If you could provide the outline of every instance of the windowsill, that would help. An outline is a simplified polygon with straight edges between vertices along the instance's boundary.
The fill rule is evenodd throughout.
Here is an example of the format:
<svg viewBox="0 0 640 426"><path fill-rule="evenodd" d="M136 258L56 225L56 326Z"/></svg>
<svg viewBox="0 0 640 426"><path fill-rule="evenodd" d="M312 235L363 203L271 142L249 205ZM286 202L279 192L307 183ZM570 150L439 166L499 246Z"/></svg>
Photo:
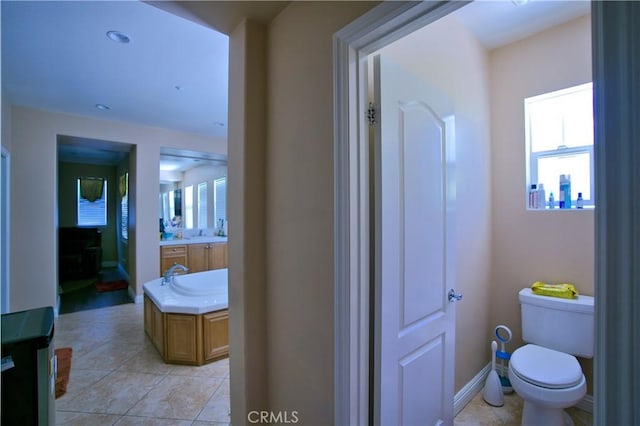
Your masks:
<svg viewBox="0 0 640 426"><path fill-rule="evenodd" d="M541 212L545 211L549 212L558 211L562 212L577 211L593 211L596 207L592 205L587 205L580 209L573 207L568 209L566 208L560 209L562 208L552 208L552 209L547 207L544 209L540 209L526 208L527 211L537 211Z"/></svg>

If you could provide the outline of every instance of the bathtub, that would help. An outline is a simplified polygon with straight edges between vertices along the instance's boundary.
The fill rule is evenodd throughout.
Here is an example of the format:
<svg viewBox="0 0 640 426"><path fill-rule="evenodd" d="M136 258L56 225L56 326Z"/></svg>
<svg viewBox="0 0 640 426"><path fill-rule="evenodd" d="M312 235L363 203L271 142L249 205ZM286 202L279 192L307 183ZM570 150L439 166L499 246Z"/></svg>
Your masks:
<svg viewBox="0 0 640 426"><path fill-rule="evenodd" d="M162 277L144 284L144 329L165 362L173 364L202 365L228 356L228 269L215 270L175 276L173 283L162 285Z"/></svg>
<svg viewBox="0 0 640 426"><path fill-rule="evenodd" d="M171 313L200 314L228 308L228 268L174 276L174 283L162 285L162 277L143 284L144 294L151 299L161 312Z"/></svg>

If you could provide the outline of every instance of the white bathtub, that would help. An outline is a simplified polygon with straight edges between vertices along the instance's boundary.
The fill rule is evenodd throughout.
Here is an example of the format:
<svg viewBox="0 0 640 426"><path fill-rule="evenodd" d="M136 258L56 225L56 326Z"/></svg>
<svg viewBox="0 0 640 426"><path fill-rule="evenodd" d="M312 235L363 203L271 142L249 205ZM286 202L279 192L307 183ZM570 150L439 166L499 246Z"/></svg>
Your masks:
<svg viewBox="0 0 640 426"><path fill-rule="evenodd" d="M168 313L201 314L228 308L228 269L215 270L175 276L173 283L162 285L162 277L143 284L144 294L148 296L162 312Z"/></svg>

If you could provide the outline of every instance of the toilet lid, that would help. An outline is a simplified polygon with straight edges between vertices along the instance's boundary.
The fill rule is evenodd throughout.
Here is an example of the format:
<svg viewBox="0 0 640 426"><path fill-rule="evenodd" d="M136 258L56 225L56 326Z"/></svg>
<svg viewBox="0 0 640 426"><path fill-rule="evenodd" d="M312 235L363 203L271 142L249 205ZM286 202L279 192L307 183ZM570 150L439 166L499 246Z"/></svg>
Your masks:
<svg viewBox="0 0 640 426"><path fill-rule="evenodd" d="M550 349L530 344L528 344L516 350L512 355L510 359L510 367L514 373L524 380L535 385L546 388L558 389L571 387L580 383L583 377L581 368L576 358L571 355Z"/></svg>

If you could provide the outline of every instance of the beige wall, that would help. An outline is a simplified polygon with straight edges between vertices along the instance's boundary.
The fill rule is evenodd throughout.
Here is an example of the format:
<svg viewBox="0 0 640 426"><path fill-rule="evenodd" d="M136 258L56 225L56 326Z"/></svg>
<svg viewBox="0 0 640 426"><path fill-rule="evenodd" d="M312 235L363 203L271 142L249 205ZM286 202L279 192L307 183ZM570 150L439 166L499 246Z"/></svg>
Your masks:
<svg viewBox="0 0 640 426"><path fill-rule="evenodd" d="M237 27L230 36L229 111L229 140L227 201L230 239L228 244L229 282L230 389L232 406L231 421L235 426L247 423L247 413L252 410L263 410L268 408L267 384L267 345L268 339L265 313L266 305L265 212L266 186L265 180L266 122L265 104L266 97L266 25L246 20Z"/></svg>
<svg viewBox="0 0 640 426"><path fill-rule="evenodd" d="M437 108L436 100L440 102L441 114L454 113L455 120L455 161L448 166L455 175L455 229L449 240L455 249L453 283L457 291L464 295L464 300L456 305L455 392L459 390L473 378L488 362L490 327L489 321L491 248L491 187L489 93L489 67L487 51L461 23L455 15L449 15L394 43L381 51L383 57L390 58L421 78L434 94L432 107Z"/></svg>
<svg viewBox="0 0 640 426"><path fill-rule="evenodd" d="M493 190L493 259L490 313L491 324L505 323L514 331L514 341L510 346L511 350L521 344L520 310L517 295L518 291L537 280L574 283L582 294L594 295L594 212L589 210L579 211L525 211L525 136L523 112L524 98L591 81L591 51L590 16L586 16L518 42L492 51L490 56L491 76L491 107ZM590 367L586 368L587 376L590 380ZM589 380L589 394L593 382Z"/></svg>
<svg viewBox="0 0 640 426"><path fill-rule="evenodd" d="M11 179L11 300L10 307L11 311L56 305L57 250L57 174L56 143L58 135L74 136L132 144L130 179L131 200L129 253L131 261L129 272L130 278L140 295L143 282L156 278L156 272L159 268L158 227L159 147L176 147L226 155L226 144L203 136L121 122L102 120L14 107L12 111Z"/></svg>
<svg viewBox="0 0 640 426"><path fill-rule="evenodd" d="M107 181L107 226L100 227L102 244L102 262L117 262L117 242L116 211L119 207L117 194L118 188L118 182L116 176L116 166L111 166L58 162L58 227L77 227L77 178L82 177L104 177Z"/></svg>
<svg viewBox="0 0 640 426"><path fill-rule="evenodd" d="M333 77L332 35L375 4L368 2L293 2L269 24L268 43L268 80L266 172L266 217L267 329L268 389L269 407L274 410L298 410L301 424L333 425L334 347L333 176Z"/></svg>

